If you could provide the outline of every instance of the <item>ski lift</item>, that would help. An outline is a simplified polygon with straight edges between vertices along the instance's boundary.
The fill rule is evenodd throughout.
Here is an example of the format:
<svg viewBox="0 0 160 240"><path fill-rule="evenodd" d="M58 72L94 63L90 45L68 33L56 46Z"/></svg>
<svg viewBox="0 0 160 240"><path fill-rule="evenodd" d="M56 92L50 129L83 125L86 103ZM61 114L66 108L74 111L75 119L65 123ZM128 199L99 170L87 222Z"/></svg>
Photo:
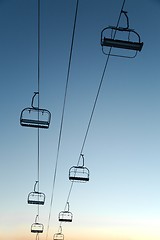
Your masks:
<svg viewBox="0 0 160 240"><path fill-rule="evenodd" d="M69 180L74 181L81 182L85 182L89 181L89 169L85 167L84 166L84 155L82 154L79 156L82 157L83 161L83 165L79 166L74 166L69 169Z"/></svg>
<svg viewBox="0 0 160 240"><path fill-rule="evenodd" d="M43 233L44 228L43 224L37 222L38 215L37 214L35 221L36 222L31 225L31 232L34 233L38 233L36 234L40 233Z"/></svg>
<svg viewBox="0 0 160 240"><path fill-rule="evenodd" d="M31 107L24 108L21 113L20 118L20 124L23 126L27 127L42 128L49 128L51 118L51 114L48 110L44 109L40 109L40 108L34 106L34 100L36 95L40 93L38 92L34 92L31 103Z"/></svg>
<svg viewBox="0 0 160 240"><path fill-rule="evenodd" d="M28 204L31 204L44 205L45 201L45 194L41 192L37 191L36 190L36 186L38 183L38 181L35 182L35 183L33 192L31 192L29 193L27 201L28 201Z"/></svg>
<svg viewBox="0 0 160 240"><path fill-rule="evenodd" d="M64 211L61 211L59 214L59 221L62 222L72 222L73 215L70 211L69 213L69 202L67 202L68 210Z"/></svg>
<svg viewBox="0 0 160 240"><path fill-rule="evenodd" d="M126 18L127 24L127 26L125 27L121 27L109 26L103 29L101 33L101 40L102 52L107 55L120 57L133 58L136 56L138 51L142 51L141 50L143 46L143 42L141 42L140 36L134 29L130 29L129 26L129 19L126 11L122 11L121 13L123 13ZM132 50L134 54L130 55L112 54L111 55L111 50L106 50L107 47L119 48L120 49ZM119 35L121 35L121 39L115 39L116 33L123 33ZM135 41L130 41L130 38L137 40ZM110 33L110 37L108 36ZM124 37L125 35L125 39Z"/></svg>
<svg viewBox="0 0 160 240"><path fill-rule="evenodd" d="M60 231L59 232L54 234L53 239L54 240L64 240L64 235L62 233L62 227L60 225Z"/></svg>

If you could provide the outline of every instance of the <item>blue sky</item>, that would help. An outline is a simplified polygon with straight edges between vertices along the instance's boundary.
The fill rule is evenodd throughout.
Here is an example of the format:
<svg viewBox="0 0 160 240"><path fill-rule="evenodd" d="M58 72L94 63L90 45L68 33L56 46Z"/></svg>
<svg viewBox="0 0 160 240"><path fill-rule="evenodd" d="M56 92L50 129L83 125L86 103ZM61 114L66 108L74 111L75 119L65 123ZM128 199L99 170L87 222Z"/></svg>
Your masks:
<svg viewBox="0 0 160 240"><path fill-rule="evenodd" d="M107 69L84 149L85 164L90 170L90 182L85 184L74 184L70 199L70 210L73 214L73 223L62 225L65 240L98 238L113 240L159 240L160 209L159 202L160 196L159 189L160 175L159 177L160 113L159 101L160 81L159 62L160 50L159 46L160 38L158 26L160 19L160 2L155 0L126 0L124 9L129 13L130 27L135 29L140 35L145 46L135 59L129 59L110 57ZM35 239L35 235L30 232L30 226L34 221L37 210L35 206L29 206L26 202L28 193L32 191L36 176L37 167L36 163L37 155L37 130L29 128L21 127L19 123L20 114L23 108L30 106L31 98L37 86L37 0L0 0L0 27L1 31L0 58L1 69L0 74L1 82L0 95L1 117L1 172L0 176L1 188L1 197L0 240ZM58 213L64 209L70 185L68 178L68 169L77 163L91 112L104 66L107 57L101 52L100 37L101 30L109 25L116 25L122 3L122 0L80 0L79 7L66 105L54 196L48 239L52 239L54 233L58 231ZM40 106L49 110L52 115L51 125L49 129L40 131L40 188L46 195L46 204L40 208L40 221L44 224L45 230L39 239L45 239L49 210L53 176L56 158L59 131L66 78L74 15L76 1L41 0L41 41L40 64Z"/></svg>

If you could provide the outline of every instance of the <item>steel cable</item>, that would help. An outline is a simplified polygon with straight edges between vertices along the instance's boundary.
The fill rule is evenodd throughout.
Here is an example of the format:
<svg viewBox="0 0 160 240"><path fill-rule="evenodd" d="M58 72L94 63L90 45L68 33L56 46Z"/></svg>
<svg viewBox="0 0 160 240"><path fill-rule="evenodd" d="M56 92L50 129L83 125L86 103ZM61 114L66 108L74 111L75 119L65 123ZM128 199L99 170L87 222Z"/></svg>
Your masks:
<svg viewBox="0 0 160 240"><path fill-rule="evenodd" d="M91 124L95 110L97 103L100 92L103 82L106 71L108 65L109 59L111 53L112 47L110 47L104 67L101 78L100 77L100 81L97 92L94 102L93 106L89 120L85 134L84 139L82 143L82 146L80 152L79 158L77 163L77 167L79 165L81 154L83 153L84 147L86 143L87 138ZM74 182L72 182L70 187L69 192L67 196L66 205L65 203L64 212L67 206L67 204L69 201L70 196L72 191L73 185ZM126 0L123 0L122 6L120 12L117 22L117 25L116 26L118 27L120 20L121 16L125 3ZM113 37L114 39L116 35L116 30ZM61 222L59 226L63 225L62 224Z"/></svg>
<svg viewBox="0 0 160 240"><path fill-rule="evenodd" d="M56 160L53 177L52 190L51 194L50 207L48 219L47 230L46 236L46 240L48 239L48 235L50 223L52 209L54 194L55 185L56 181L57 172L59 156L61 142L62 134L63 127L64 117L66 102L68 86L69 82L70 72L71 66L72 56L74 41L76 26L77 16L78 12L79 0L77 0L76 3L76 7L74 21L73 29L72 34L71 46L70 51L68 66L66 81L65 90L63 105L61 120L59 135L58 142L57 151Z"/></svg>

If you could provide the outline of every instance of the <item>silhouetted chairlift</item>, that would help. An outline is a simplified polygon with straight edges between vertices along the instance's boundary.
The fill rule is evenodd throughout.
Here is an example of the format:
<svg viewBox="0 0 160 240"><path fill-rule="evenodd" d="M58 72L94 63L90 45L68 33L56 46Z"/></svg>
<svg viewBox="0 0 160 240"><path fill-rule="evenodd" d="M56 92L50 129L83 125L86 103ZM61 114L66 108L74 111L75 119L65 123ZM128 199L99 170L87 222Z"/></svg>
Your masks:
<svg viewBox="0 0 160 240"><path fill-rule="evenodd" d="M126 18L127 24L127 26L125 27L121 27L109 26L103 29L101 33L101 44L103 53L107 55L121 57L133 58L137 55L137 51L141 51L141 50L143 46L143 42L141 42L140 36L134 29L130 29L129 26L129 19L126 11L122 11L121 13L123 13ZM130 50L133 50L133 55L129 55L113 54L110 53L110 50L108 50L108 47L118 48ZM121 32L122 33L121 35L122 39L116 39L114 38L116 34ZM135 39L136 37L136 41L130 41L130 39L131 37ZM125 32L127 35L127 39L124 39ZM107 35L110 34L110 37ZM107 47L107 51L106 49Z"/></svg>
<svg viewBox="0 0 160 240"><path fill-rule="evenodd" d="M54 240L64 240L64 235L62 233L62 227L60 225L60 231L59 232L54 234L53 239Z"/></svg>
<svg viewBox="0 0 160 240"><path fill-rule="evenodd" d="M45 201L45 194L41 192L36 191L36 187L38 183L38 181L35 182L35 183L33 192L31 192L29 193L27 201L28 201L28 204L31 204L44 205Z"/></svg>
<svg viewBox="0 0 160 240"><path fill-rule="evenodd" d="M81 182L85 182L89 181L89 169L86 167L84 167L84 155L82 154L79 156L82 157L83 163L81 166L74 166L69 169L69 180L74 181Z"/></svg>
<svg viewBox="0 0 160 240"><path fill-rule="evenodd" d="M58 217L60 222L72 222L73 215L70 211L69 213L69 202L67 202L68 210L64 211L62 211L59 213L59 217Z"/></svg>
<svg viewBox="0 0 160 240"><path fill-rule="evenodd" d="M43 224L37 222L38 215L36 215L35 224L34 222L31 226L31 232L34 233L43 233L44 228Z"/></svg>
<svg viewBox="0 0 160 240"><path fill-rule="evenodd" d="M40 108L34 106L34 100L36 95L40 93L36 92L34 92L31 103L31 107L24 108L21 113L20 118L20 124L23 126L27 127L42 128L49 128L51 118L51 114L48 110L44 109L40 109Z"/></svg>

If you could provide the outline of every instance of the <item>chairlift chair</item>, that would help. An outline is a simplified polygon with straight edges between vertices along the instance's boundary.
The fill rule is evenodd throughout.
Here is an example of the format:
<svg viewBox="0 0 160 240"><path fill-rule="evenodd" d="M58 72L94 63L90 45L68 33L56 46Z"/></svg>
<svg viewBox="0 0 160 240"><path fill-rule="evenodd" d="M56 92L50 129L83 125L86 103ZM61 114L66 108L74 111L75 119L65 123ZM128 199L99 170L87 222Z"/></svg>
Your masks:
<svg viewBox="0 0 160 240"><path fill-rule="evenodd" d="M60 231L59 232L54 234L53 239L54 240L64 240L64 235L62 233L62 227L60 225Z"/></svg>
<svg viewBox="0 0 160 240"><path fill-rule="evenodd" d="M73 216L71 212L65 211L61 211L59 214L59 221L62 222L72 222L72 220Z"/></svg>
<svg viewBox="0 0 160 240"><path fill-rule="evenodd" d="M86 167L84 167L84 156L83 154L79 155L83 158L83 164L80 166L72 166L69 170L69 180L74 181L81 182L85 182L89 181L89 169Z"/></svg>
<svg viewBox="0 0 160 240"><path fill-rule="evenodd" d="M35 224L34 222L31 226L31 232L34 233L38 233L36 234L40 233L43 233L44 228L43 224L37 222L38 215L36 215Z"/></svg>
<svg viewBox="0 0 160 240"><path fill-rule="evenodd" d="M21 126L29 127L40 128L45 128L45 129L49 128L51 118L51 114L48 110L44 109L39 109L41 108L36 107L33 105L35 96L40 93L36 92L35 92L33 97L32 98L31 107L24 108L21 113L20 118L20 122Z"/></svg>
<svg viewBox="0 0 160 240"><path fill-rule="evenodd" d="M53 237L53 240L64 240L64 235L61 233L55 233Z"/></svg>
<svg viewBox="0 0 160 240"><path fill-rule="evenodd" d="M70 211L69 213L69 204L67 201L68 209L68 210L62 211L60 212L58 218L60 222L72 222L73 216L73 215Z"/></svg>
<svg viewBox="0 0 160 240"><path fill-rule="evenodd" d="M121 27L109 26L103 29L101 33L101 44L103 53L107 55L114 56L122 57L133 58L137 55L137 51L141 51L143 46L143 42L141 42L140 36L134 29L130 29L129 26L129 20L127 14L127 12L123 11L121 12L125 15L127 22L127 26L125 27ZM107 49L106 51L106 47L120 48L122 49L131 50L134 52L133 55L127 55L115 54L111 54L111 52ZM122 36L122 39L115 39L116 33L116 32L118 33L122 32L123 35L126 35L123 33L127 33L127 39L124 39ZM135 41L130 41L130 39L131 37L135 39L137 40ZM110 35L110 36L107 35L111 34Z"/></svg>
<svg viewBox="0 0 160 240"><path fill-rule="evenodd" d="M34 233L43 233L44 228L43 224L39 223L33 223L31 226L31 232Z"/></svg>
<svg viewBox="0 0 160 240"><path fill-rule="evenodd" d="M45 194L41 192L37 191L36 190L36 186L38 183L38 181L35 182L37 183L35 183L33 192L30 192L28 196L27 202L29 203L27 204L31 204L44 205L45 201Z"/></svg>
<svg viewBox="0 0 160 240"><path fill-rule="evenodd" d="M28 204L31 204L44 205L45 199L45 194L41 192L30 192L28 196Z"/></svg>

